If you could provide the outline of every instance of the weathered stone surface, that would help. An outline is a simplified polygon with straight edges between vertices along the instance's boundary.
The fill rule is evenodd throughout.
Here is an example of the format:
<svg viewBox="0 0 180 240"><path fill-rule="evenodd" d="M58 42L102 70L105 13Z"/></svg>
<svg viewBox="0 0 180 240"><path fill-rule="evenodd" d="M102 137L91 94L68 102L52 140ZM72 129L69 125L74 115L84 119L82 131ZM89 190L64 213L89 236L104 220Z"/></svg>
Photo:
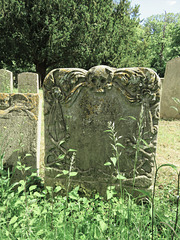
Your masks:
<svg viewBox="0 0 180 240"><path fill-rule="evenodd" d="M71 166L71 157L72 153L67 150L72 149L77 150L73 170L78 172L77 176L71 178L72 184L77 184L87 191L97 191L104 195L108 185L119 186L119 180L112 179L112 175L116 176L116 169L104 165L113 155L112 142L107 132L108 122L114 123L117 136L122 136L118 141L126 147L124 148L118 147L121 153L119 161L119 172L127 178L123 181L123 185L127 190L132 192L133 182L133 176L135 176L135 188L146 189L150 189L152 182L153 164L154 156L156 149L156 142L158 127L159 111L160 89L160 80L154 71L146 68L131 68L117 69L104 66L92 67L88 72L82 69L55 69L48 74L44 82L44 90L45 106L44 110L45 118L45 163L46 167L51 167L46 170L45 178L46 184L52 185L58 184L65 185L64 175L56 178L56 174L61 174L63 170L68 170ZM136 148L137 144L139 144L139 149ZM141 141L142 138L147 142ZM66 156L62 159L62 155Z"/></svg>
<svg viewBox="0 0 180 240"><path fill-rule="evenodd" d="M4 155L3 159L4 167L7 168L13 169L18 159L19 158L22 163L32 167L32 170L36 168L37 140L37 131L38 109L39 98L38 94L11 94L1 93L0 96L0 151L1 155ZM22 178L22 174L17 170L12 180L18 180ZM30 154L30 156L26 156L26 154Z"/></svg>
<svg viewBox="0 0 180 240"><path fill-rule="evenodd" d="M19 74L18 75L18 92L21 93L38 93L39 91L39 81L38 74L30 72L24 72Z"/></svg>
<svg viewBox="0 0 180 240"><path fill-rule="evenodd" d="M173 99L174 98L180 99L180 57L179 57L169 61L166 66L165 75L162 86L162 92L160 110L160 114L161 118L168 119L174 119L172 118L180 119L180 104L176 103ZM172 109L173 105L176 109L177 108L178 111L176 111L173 107Z"/></svg>
<svg viewBox="0 0 180 240"><path fill-rule="evenodd" d="M13 89L13 76L12 72L9 71L4 69L0 69L0 92L3 93L12 93Z"/></svg>

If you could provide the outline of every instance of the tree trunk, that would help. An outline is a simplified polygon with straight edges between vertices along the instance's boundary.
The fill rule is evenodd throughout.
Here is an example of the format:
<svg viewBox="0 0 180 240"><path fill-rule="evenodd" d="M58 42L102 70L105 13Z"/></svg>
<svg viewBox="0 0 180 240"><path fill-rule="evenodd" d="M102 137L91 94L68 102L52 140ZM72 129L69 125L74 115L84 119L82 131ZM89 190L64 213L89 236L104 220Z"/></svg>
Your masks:
<svg viewBox="0 0 180 240"><path fill-rule="evenodd" d="M43 63L37 63L36 66L36 71L39 75L39 87L42 87L44 79L46 75L46 69L47 67L45 62L41 62Z"/></svg>

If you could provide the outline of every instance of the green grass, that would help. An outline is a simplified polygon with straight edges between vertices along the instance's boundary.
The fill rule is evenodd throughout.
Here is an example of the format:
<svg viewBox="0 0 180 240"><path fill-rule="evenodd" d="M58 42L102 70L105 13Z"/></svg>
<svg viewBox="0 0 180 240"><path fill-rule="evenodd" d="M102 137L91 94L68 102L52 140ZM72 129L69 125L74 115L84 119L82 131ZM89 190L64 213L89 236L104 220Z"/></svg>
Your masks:
<svg viewBox="0 0 180 240"><path fill-rule="evenodd" d="M180 170L180 120L169 121L161 120L159 122L158 138L157 145L157 152L156 157L157 165L160 166L160 165L170 163L175 165L178 169L179 172ZM167 185L176 186L177 186L177 176L172 168L165 167L160 170L158 176L158 185L159 189L166 188Z"/></svg>

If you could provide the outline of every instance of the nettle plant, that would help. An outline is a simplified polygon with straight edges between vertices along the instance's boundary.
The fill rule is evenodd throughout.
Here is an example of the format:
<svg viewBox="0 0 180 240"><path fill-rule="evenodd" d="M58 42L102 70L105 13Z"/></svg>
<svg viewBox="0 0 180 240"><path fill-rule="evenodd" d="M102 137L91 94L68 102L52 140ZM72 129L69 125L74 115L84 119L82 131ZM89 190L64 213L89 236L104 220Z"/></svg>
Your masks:
<svg viewBox="0 0 180 240"><path fill-rule="evenodd" d="M113 152L113 156L110 159L110 160L103 165L108 166L111 168L111 183L113 179L114 178L118 179L120 184L120 187L121 197L123 192L122 187L122 180L126 179L122 172L121 174L120 163L120 159L121 153L120 149L123 148L125 148L119 141L120 138L122 138L122 136L117 136L117 132L115 130L115 124L112 122L108 122L108 128L105 132L109 133L109 136L112 142L111 144ZM115 190L115 186L113 186L109 185L107 191L107 200L112 198L116 193ZM115 170L116 174L116 176L113 175L113 170Z"/></svg>
<svg viewBox="0 0 180 240"><path fill-rule="evenodd" d="M105 132L109 133L109 136L112 142L111 143L113 154L109 161L103 165L108 166L112 169L110 170L115 169L116 173L116 176L111 175L111 178L115 178L119 180L120 190L121 196L123 197L122 181L127 179L126 178L120 168L120 162L121 152L122 148L126 148L125 147L124 145L120 143L120 138L121 140L122 136L117 136L117 133L115 129L115 123L111 122L108 122L108 128ZM133 147L135 150L134 162L133 171L133 189L134 191L136 172L136 167L139 155L140 149L144 143L148 147L148 143L143 139L143 104L141 107L139 122L134 116L129 116L126 118L121 117L119 120L122 121L126 121L128 117L137 122L138 133L136 137L134 136L135 143ZM114 192L113 194L113 192L115 188L114 186L109 186L108 189L107 193L109 197L107 198L111 197L116 193Z"/></svg>

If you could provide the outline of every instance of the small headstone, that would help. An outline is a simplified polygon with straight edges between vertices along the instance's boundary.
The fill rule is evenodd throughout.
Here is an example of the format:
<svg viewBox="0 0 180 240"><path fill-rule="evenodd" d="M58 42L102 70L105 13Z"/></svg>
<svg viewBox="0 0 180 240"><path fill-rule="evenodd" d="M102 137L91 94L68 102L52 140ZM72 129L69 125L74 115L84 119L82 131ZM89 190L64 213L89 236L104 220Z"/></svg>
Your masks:
<svg viewBox="0 0 180 240"><path fill-rule="evenodd" d="M45 101L44 105L45 123L45 163L46 167L45 177L45 181L47 185L59 184L65 186L66 184L67 175L62 174L70 170L79 173L75 176L70 178L73 185L78 184L86 192L98 191L100 194L105 195L107 186L113 185L120 191L117 169L122 177L122 185L130 192L134 192L133 188L147 190L151 188L158 127L159 113L160 89L160 79L153 70L145 68L125 68L121 69L111 68L107 66L95 66L88 71L81 69L56 69L50 72L45 79L44 84L44 95ZM114 151L111 144L113 143L107 131L108 125L115 128L118 139L119 160L115 164ZM75 160L69 149L75 149L76 153ZM109 161L112 166L107 166Z"/></svg>
<svg viewBox="0 0 180 240"><path fill-rule="evenodd" d="M39 81L38 74L29 72L24 72L19 74L18 75L18 92L21 93L38 93L39 91Z"/></svg>
<svg viewBox="0 0 180 240"><path fill-rule="evenodd" d="M168 119L180 119L180 57L176 58L175 58L169 61L166 66L165 75L163 82L162 89L161 103L160 110L160 114L161 118Z"/></svg>
<svg viewBox="0 0 180 240"><path fill-rule="evenodd" d="M16 165L19 158L21 163L31 167L31 170L36 170L37 148L37 132L38 110L39 98L38 94L12 94L0 93L0 155L3 156L3 160L4 168L10 168L11 171ZM16 181L23 178L21 171L17 170L13 176L12 181Z"/></svg>
<svg viewBox="0 0 180 240"><path fill-rule="evenodd" d="M4 69L0 69L0 92L3 93L12 93L13 89L13 76L12 72L9 71Z"/></svg>

